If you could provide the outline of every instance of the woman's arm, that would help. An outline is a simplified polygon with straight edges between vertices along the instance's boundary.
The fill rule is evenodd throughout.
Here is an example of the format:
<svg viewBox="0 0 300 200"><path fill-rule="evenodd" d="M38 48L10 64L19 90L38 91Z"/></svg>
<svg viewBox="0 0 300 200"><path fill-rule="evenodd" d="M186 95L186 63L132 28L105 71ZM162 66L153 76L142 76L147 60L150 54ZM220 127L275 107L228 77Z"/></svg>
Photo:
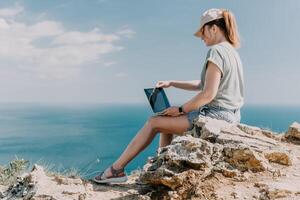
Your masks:
<svg viewBox="0 0 300 200"><path fill-rule="evenodd" d="M161 87L166 88L172 86L176 88L187 90L194 91L199 91L200 89L200 80L183 81L169 80L171 81L158 81L156 85L156 87Z"/></svg>
<svg viewBox="0 0 300 200"><path fill-rule="evenodd" d="M218 91L218 89L220 82L221 76L221 72L219 68L213 63L209 61L207 65L207 70L206 70L204 86L203 91L200 92L190 100L183 105L182 104L182 108L185 113L189 112L193 110L197 110L200 107L207 104L212 101L215 97ZM182 114L181 112L180 114L178 107L174 106L168 108L164 110L162 114L164 115L171 116L177 116Z"/></svg>
<svg viewBox="0 0 300 200"><path fill-rule="evenodd" d="M220 82L221 76L221 72L219 68L213 63L209 61L208 63L206 72L205 77L205 81L203 91L200 92L190 100L183 105L183 111L187 113L188 112L198 109L198 108L207 104L212 101L215 97L217 93Z"/></svg>
<svg viewBox="0 0 300 200"><path fill-rule="evenodd" d="M170 84L172 84L170 85L176 88L187 90L194 91L199 91L200 89L200 82L202 81L198 80L184 81L180 81L172 80Z"/></svg>

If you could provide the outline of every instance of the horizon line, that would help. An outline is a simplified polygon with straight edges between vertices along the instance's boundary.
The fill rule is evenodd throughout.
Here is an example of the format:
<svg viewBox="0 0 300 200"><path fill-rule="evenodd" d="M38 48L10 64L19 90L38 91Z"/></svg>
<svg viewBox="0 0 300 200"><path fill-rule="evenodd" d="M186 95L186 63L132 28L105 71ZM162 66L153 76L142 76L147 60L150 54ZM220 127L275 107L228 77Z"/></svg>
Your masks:
<svg viewBox="0 0 300 200"><path fill-rule="evenodd" d="M147 102L100 102L92 101L74 102L68 101L52 102L48 102L42 101L38 102L28 101L0 101L0 104L31 104L50 105L68 105L66 104L75 105L106 105L110 104L113 105L149 105L149 103ZM245 106L299 106L300 108L300 104L293 104L281 103L283 104L276 103L272 103L268 104L264 103L246 103L242 106L244 107ZM181 103L176 103L175 101L174 106L177 106L183 104Z"/></svg>

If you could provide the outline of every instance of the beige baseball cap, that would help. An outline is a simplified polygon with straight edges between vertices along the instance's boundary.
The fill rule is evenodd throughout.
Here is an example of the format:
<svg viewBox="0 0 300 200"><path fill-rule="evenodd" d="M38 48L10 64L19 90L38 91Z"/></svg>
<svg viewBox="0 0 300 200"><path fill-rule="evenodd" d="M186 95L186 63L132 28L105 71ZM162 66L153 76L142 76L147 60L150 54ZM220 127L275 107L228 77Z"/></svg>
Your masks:
<svg viewBox="0 0 300 200"><path fill-rule="evenodd" d="M199 37L201 37L202 33L202 30L201 30L204 25L209 22L217 19L223 18L223 9L212 8L212 9L207 10L202 14L200 22L200 27L196 33L195 32L194 36Z"/></svg>

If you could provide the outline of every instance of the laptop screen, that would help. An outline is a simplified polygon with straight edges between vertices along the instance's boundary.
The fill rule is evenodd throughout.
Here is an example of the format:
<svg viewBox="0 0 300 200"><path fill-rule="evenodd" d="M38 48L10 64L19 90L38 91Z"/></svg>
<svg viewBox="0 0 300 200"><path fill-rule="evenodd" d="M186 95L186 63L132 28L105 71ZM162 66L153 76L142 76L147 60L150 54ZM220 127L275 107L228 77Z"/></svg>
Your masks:
<svg viewBox="0 0 300 200"><path fill-rule="evenodd" d="M145 91L145 92L152 109L154 113L160 112L169 107L170 107L170 105L167 97L163 88L148 88L143 90Z"/></svg>

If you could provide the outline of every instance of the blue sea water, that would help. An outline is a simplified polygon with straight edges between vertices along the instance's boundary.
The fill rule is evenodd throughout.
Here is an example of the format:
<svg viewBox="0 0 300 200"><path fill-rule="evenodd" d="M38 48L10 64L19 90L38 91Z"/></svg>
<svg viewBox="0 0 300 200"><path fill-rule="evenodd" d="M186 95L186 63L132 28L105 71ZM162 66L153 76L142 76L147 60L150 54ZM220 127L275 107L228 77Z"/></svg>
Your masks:
<svg viewBox="0 0 300 200"><path fill-rule="evenodd" d="M42 164L49 165L59 170L74 168L80 170L83 176L90 176L93 172L98 171L103 169L113 162L118 157L145 122L153 113L148 105L118 105L114 104L84 105L59 105L2 103L0 106L0 165L5 165L16 157L27 159L32 163L38 162ZM286 131L291 123L295 121L300 122L300 107L251 105L245 105L242 110L242 123L248 124L270 129L277 132L282 132ZM146 149L129 164L126 169L129 172L142 166L149 156L153 155L158 146L158 138L157 136L150 146Z"/></svg>

